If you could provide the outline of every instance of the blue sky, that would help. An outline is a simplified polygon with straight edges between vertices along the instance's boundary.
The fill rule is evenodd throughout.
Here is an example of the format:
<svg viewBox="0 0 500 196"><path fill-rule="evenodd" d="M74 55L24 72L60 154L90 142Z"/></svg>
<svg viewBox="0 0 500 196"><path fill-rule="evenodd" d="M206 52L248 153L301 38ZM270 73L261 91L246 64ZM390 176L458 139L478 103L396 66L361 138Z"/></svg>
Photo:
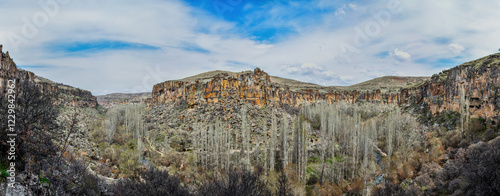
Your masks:
<svg viewBox="0 0 500 196"><path fill-rule="evenodd" d="M139 92L150 91L153 85L163 81L181 78L212 70L244 71L259 67L272 75L325 85L350 85L377 77L389 75L414 76L429 76L467 61L497 52L500 47L500 27L498 23L500 2L496 0L486 0L479 2L460 0L416 0L362 1L298 0L294 1L272 0L203 0L195 1L161 0L142 1L124 0L118 3L114 1L76 0L1 1L0 13L5 17L0 17L0 44L4 45L4 51L8 50L18 66L55 81L90 90L97 95L118 92Z"/></svg>

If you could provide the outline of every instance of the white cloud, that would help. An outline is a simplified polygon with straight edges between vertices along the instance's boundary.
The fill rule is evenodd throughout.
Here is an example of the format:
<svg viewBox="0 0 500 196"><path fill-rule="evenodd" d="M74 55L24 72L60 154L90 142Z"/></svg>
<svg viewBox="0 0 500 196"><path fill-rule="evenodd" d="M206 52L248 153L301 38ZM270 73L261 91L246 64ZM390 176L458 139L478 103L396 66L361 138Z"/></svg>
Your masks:
<svg viewBox="0 0 500 196"><path fill-rule="evenodd" d="M403 62L404 61L410 61L411 59L411 55L407 52L401 51L397 48L396 48L393 53L392 51L390 54L390 56L392 56L399 61Z"/></svg>
<svg viewBox="0 0 500 196"><path fill-rule="evenodd" d="M320 70L324 69L319 66L313 63L305 63L300 66L303 68L303 69L311 71L316 70Z"/></svg>
<svg viewBox="0 0 500 196"><path fill-rule="evenodd" d="M344 9L346 7L341 7L343 8L339 8L335 11L335 15L337 16L341 15L345 15L346 13Z"/></svg>
<svg viewBox="0 0 500 196"><path fill-rule="evenodd" d="M290 74L308 74L316 72L319 72L324 70L323 68L313 63L305 63L300 66L291 66L287 68L287 72Z"/></svg>
<svg viewBox="0 0 500 196"><path fill-rule="evenodd" d="M347 5L353 10L357 10L358 6L356 4L350 3Z"/></svg>
<svg viewBox="0 0 500 196"><path fill-rule="evenodd" d="M461 45L454 43L448 45L448 51L449 49L452 53L456 54L459 54L465 50L465 48Z"/></svg>
<svg viewBox="0 0 500 196"><path fill-rule="evenodd" d="M345 15L346 13L346 11L350 11L351 10L355 11L359 8L358 7L356 4L351 3L347 4L345 4L341 7L336 9L335 14L334 12L335 16Z"/></svg>
<svg viewBox="0 0 500 196"><path fill-rule="evenodd" d="M284 68L289 76L298 76L304 78L308 81L310 82L314 82L321 85L332 85L329 83L325 81L337 81L341 79L335 72L326 69L314 63L303 63L302 65L298 66L284 66Z"/></svg>

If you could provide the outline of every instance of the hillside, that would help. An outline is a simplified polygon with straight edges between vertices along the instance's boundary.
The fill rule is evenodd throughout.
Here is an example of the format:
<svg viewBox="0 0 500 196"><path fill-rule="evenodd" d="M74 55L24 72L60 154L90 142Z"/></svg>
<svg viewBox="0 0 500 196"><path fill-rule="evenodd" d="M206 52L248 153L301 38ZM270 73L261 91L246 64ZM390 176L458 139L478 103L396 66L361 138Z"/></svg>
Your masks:
<svg viewBox="0 0 500 196"><path fill-rule="evenodd" d="M338 86L336 87L345 90L369 90L378 89L386 91L397 91L401 88L418 84L430 79L430 77L411 77L391 76L383 76L385 77L381 77L370 80L360 83L349 86L341 87L343 86Z"/></svg>

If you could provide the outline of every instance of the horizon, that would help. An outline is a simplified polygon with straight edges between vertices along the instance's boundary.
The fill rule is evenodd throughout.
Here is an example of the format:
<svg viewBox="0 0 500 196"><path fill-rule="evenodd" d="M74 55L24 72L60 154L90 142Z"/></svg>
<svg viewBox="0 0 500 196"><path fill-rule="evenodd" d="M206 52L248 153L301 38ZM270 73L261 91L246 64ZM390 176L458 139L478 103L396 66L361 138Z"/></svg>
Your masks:
<svg viewBox="0 0 500 196"><path fill-rule="evenodd" d="M270 75L325 86L348 86L384 76L418 76L429 77L443 70L498 52L500 28L495 22L500 15L495 9L500 3L492 0L480 2L458 1L379 1L351 1L331 2L322 0L308 1L207 1L164 1L158 0L147 2L123 1L118 4L111 2L56 0L45 0L38 3L27 4L21 1L3 3L0 9L5 16L0 19L4 27L0 32L0 39L4 51L8 51L18 67L50 80L91 91L95 95L104 95L112 93L133 93L150 92L153 85L164 81L179 79L214 70L223 70L238 72L260 68Z"/></svg>

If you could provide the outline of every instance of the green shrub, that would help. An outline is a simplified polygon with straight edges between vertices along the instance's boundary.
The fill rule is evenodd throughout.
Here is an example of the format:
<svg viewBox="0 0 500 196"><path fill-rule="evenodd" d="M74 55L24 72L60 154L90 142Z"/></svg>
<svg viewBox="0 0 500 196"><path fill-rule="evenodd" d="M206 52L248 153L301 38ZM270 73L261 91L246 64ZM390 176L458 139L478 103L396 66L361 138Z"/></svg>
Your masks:
<svg viewBox="0 0 500 196"><path fill-rule="evenodd" d="M476 133L484 131L486 128L486 122L484 118L475 117L471 117L470 119L469 126L469 131L472 133Z"/></svg>
<svg viewBox="0 0 500 196"><path fill-rule="evenodd" d="M39 177L39 180L41 184L45 183L50 184L50 182L47 178L43 177Z"/></svg>
<svg viewBox="0 0 500 196"><path fill-rule="evenodd" d="M8 171L7 173L8 167L8 165L6 164L0 163L0 169L1 171L0 178L3 178L1 179L8 177L9 175Z"/></svg>

